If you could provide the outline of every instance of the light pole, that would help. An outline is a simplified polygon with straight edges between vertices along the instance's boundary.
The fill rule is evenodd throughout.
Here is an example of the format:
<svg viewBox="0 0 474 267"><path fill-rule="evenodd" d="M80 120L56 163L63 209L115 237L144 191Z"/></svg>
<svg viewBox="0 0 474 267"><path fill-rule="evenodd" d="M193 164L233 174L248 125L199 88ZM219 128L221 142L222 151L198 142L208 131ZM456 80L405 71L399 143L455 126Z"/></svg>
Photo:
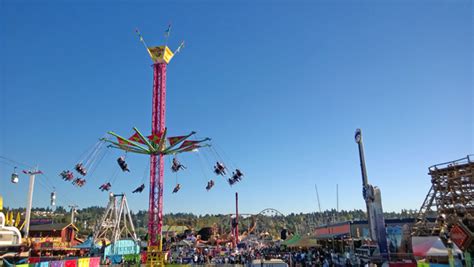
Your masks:
<svg viewBox="0 0 474 267"><path fill-rule="evenodd" d="M25 220L25 233L24 237L28 237L29 233L30 224L31 216L32 203L34 187L35 177L38 174L42 174L42 172L36 168L32 170L23 170L23 173L28 174L30 179L29 180L29 189L27 201L27 206Z"/></svg>

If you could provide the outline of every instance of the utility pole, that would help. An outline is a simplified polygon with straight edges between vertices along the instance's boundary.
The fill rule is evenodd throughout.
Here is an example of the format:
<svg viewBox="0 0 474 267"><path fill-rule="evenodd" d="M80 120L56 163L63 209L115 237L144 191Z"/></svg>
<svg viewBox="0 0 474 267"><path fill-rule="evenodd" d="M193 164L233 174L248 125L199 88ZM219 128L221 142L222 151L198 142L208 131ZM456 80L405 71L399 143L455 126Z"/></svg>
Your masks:
<svg viewBox="0 0 474 267"><path fill-rule="evenodd" d="M336 217L337 215L336 219L338 222L339 218L339 199L338 188L338 184L336 184Z"/></svg>
<svg viewBox="0 0 474 267"><path fill-rule="evenodd" d="M236 210L235 227L234 232L235 230L235 235L234 233L235 239L235 247L236 249L239 241L239 233L238 222L239 224L238 215L239 217L238 208L238 192L235 193Z"/></svg>
<svg viewBox="0 0 474 267"><path fill-rule="evenodd" d="M29 170L23 170L23 173L29 175L29 188L27 202L27 206L25 220L25 233L24 238L28 237L29 233L30 224L33 195L34 188L35 176L38 174L42 174L42 172L36 167L35 169Z"/></svg>

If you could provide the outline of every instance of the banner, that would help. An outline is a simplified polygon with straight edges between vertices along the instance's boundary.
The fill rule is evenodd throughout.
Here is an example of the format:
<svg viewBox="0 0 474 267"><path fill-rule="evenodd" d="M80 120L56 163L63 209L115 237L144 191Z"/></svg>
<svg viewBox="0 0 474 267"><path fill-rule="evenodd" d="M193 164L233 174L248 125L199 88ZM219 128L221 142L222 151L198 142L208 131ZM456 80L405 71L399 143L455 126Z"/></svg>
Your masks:
<svg viewBox="0 0 474 267"><path fill-rule="evenodd" d="M64 266L67 267L77 267L77 260L66 260Z"/></svg>
<svg viewBox="0 0 474 267"><path fill-rule="evenodd" d="M50 263L50 267L64 267L64 263L66 262L62 261L53 261L51 262Z"/></svg>
<svg viewBox="0 0 474 267"><path fill-rule="evenodd" d="M90 258L89 265L89 267L99 267L100 263L100 257L93 257L95 258Z"/></svg>
<svg viewBox="0 0 474 267"><path fill-rule="evenodd" d="M81 258L79 259L78 260L78 267L89 267L90 258Z"/></svg>
<svg viewBox="0 0 474 267"><path fill-rule="evenodd" d="M38 261L41 259L38 257L32 257L28 259L30 263L31 264L19 264L14 266L17 267L99 267L100 265L100 257L86 258L81 258L68 260L52 261Z"/></svg>

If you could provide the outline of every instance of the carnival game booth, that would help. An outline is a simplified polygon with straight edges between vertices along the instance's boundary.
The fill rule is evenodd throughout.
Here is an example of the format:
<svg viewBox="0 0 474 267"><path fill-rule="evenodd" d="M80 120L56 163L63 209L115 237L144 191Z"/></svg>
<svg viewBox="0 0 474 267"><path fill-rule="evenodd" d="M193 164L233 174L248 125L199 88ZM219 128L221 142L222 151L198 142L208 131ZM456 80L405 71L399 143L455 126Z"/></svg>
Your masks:
<svg viewBox="0 0 474 267"><path fill-rule="evenodd" d="M31 242L33 248L31 256L36 257L42 257L47 256L51 257L56 256L79 256L80 250L73 247L83 242L75 236L78 230L78 229L74 224L68 223L57 223L55 224L50 224L32 225L30 228L30 237L29 241Z"/></svg>

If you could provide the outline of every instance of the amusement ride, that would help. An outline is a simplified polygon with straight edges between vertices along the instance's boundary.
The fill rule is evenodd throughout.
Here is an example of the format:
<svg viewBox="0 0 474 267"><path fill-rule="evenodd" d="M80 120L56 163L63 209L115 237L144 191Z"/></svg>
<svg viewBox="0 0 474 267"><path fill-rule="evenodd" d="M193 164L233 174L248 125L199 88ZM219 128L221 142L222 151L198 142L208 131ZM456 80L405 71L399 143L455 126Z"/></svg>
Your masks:
<svg viewBox="0 0 474 267"><path fill-rule="evenodd" d="M153 86L152 109L152 120L151 135L146 136L133 126L134 133L130 138L126 138L112 131L107 132L110 136L101 138L87 154L73 168L77 174L70 170L65 170L60 173L62 179L69 182L78 187L83 187L87 182L85 177L91 174L104 157L106 148L113 148L124 151L126 155L118 157L117 162L122 172L130 172L126 159L127 153L143 154L150 156L149 177L148 239L147 256L147 266L162 266L164 257L162 252L163 248L162 228L163 224L163 191L165 160L165 156L173 156L171 170L175 174L187 168L178 160L177 155L187 152L197 152L201 148L211 148L218 157L212 170L215 175L225 177L229 172L222 159L210 144L211 138L191 139L197 133L193 131L186 135L168 137L165 121L166 109L166 88L167 66L173 57L180 52L184 45L184 40L173 53L166 44L171 28L171 24L165 33L166 45L149 47L137 28L136 32L140 41L146 49L153 62ZM236 168L227 180L231 186L241 181L244 175L242 171ZM107 181L98 188L102 191L110 191L112 186L112 181ZM212 179L207 182L205 189L209 192L216 183ZM131 193L141 193L145 188L144 182ZM181 188L181 184L177 183L172 193L177 193Z"/></svg>
<svg viewBox="0 0 474 267"><path fill-rule="evenodd" d="M146 49L153 62L152 126L150 135L145 136L137 128L133 127L134 134L130 137L126 138L112 131L100 139L89 149L83 153L72 168L63 170L59 174L62 180L69 183L78 188L85 187L88 183L86 177L91 177L105 157L110 148L115 148L126 153L117 158L118 169L116 169L110 179L101 184L97 189L103 192L109 192L109 203L106 211L96 228L96 232L93 239L97 241L103 237L110 236L111 241L116 241L121 238L122 232L132 237L137 244L139 240L135 233L125 194L115 194L110 191L119 172L127 173L131 172L126 159L128 153L149 155L150 159L149 170L149 186L147 266L163 266L163 238L162 234L163 220L163 193L165 157L172 156L171 171L177 176L180 171L185 170L186 166L178 160L177 155L187 152L191 152L197 154L201 162L201 170L207 181L205 188L208 192L216 185L213 179L208 180L209 175L204 172L203 161L211 162L214 167L207 170L214 176L222 176L231 187L241 181L244 175L239 168L231 168L235 171L229 171L228 166L235 166L225 164L224 160L210 142L211 138L194 139L196 132L192 131L186 135L167 137L167 129L165 125L166 105L166 86L167 66L173 57L180 52L184 45L183 41L173 53L166 44L171 30L171 24L165 32L166 41L165 45L148 47L138 29L136 31L140 41ZM25 229L24 237L28 237L29 222L31 213L34 183L36 175L44 175L39 169L27 166L30 169L22 172L30 177L30 181L26 217L21 228ZM19 175L16 167L19 163L0 156L3 162L14 167L11 177L11 183L15 184L19 183ZM51 189L50 198L51 208L57 204L55 184L47 186ZM140 185L131 192L139 195L145 190L145 174ZM201 157L200 148L208 148L213 158L211 160L203 153L205 160ZM181 187L176 177L176 185L171 193L178 193ZM13 212L7 216L9 223L13 222ZM74 222L74 207L71 211L71 222ZM39 182L42 186L46 180ZM17 219L17 224L21 221Z"/></svg>

